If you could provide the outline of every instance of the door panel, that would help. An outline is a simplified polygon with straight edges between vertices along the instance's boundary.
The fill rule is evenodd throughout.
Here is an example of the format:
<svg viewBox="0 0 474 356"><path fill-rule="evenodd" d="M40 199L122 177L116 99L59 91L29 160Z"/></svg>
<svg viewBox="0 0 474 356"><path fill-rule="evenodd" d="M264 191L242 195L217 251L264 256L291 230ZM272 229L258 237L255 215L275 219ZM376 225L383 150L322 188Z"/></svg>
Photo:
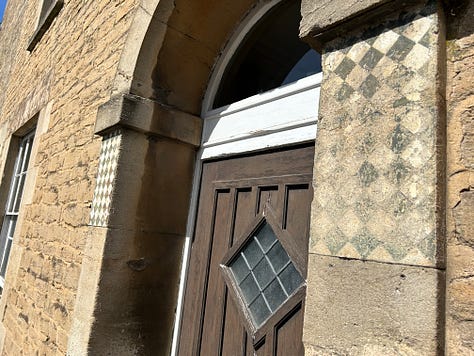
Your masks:
<svg viewBox="0 0 474 356"><path fill-rule="evenodd" d="M228 255L238 251L252 236L246 236L260 216L274 226L277 238L290 257L301 274L305 279L306 269L310 202L312 198L311 180L314 146L308 145L294 148L204 163L195 235L192 247L185 298L179 350L179 355L265 355L296 355L295 351L302 352L302 333L304 286L300 288L259 327L253 324L247 310L229 277L224 278L223 265Z"/></svg>

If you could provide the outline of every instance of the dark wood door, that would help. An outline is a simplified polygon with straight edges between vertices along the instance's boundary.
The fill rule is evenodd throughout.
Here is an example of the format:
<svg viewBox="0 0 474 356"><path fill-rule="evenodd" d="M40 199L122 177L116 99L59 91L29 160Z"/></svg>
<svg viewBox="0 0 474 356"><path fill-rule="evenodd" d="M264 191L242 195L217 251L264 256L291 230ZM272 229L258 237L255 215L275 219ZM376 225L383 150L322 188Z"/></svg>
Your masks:
<svg viewBox="0 0 474 356"><path fill-rule="evenodd" d="M302 337L303 309L307 263L310 204L312 197L311 184L314 146L307 145L294 148L204 163L195 235L192 246L180 338L179 355L227 356L240 355L303 355Z"/></svg>

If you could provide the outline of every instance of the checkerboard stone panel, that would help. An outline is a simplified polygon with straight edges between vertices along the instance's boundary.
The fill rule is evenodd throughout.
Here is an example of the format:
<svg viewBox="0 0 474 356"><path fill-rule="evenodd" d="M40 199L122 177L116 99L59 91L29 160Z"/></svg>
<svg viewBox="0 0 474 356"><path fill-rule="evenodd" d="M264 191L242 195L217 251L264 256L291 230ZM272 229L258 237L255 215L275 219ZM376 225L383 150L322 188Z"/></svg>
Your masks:
<svg viewBox="0 0 474 356"><path fill-rule="evenodd" d="M422 9L409 13L398 14L391 19L329 43L323 55L323 78L315 164L315 197L313 205L311 252L343 257L422 265L435 265L437 258L437 234L436 187L438 170L436 82L438 47L438 19L434 2L429 2Z"/></svg>
<svg viewBox="0 0 474 356"><path fill-rule="evenodd" d="M121 138L122 138L120 130L116 130L103 137L102 143L96 184L90 217L90 225L94 226L103 227L107 226L110 213L110 209L116 173L120 150Z"/></svg>

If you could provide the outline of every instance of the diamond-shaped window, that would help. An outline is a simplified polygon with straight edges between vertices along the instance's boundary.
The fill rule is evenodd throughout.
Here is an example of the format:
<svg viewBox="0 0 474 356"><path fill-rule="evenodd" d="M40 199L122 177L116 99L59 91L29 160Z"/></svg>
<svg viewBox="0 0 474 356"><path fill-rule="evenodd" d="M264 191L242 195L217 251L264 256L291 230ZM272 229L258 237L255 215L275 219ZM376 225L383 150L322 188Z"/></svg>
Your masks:
<svg viewBox="0 0 474 356"><path fill-rule="evenodd" d="M272 228L268 222L264 221L244 243L227 265L231 272L235 285L248 312L252 319L254 326L258 328L281 306L285 303L296 290L303 284L304 280L280 242Z"/></svg>

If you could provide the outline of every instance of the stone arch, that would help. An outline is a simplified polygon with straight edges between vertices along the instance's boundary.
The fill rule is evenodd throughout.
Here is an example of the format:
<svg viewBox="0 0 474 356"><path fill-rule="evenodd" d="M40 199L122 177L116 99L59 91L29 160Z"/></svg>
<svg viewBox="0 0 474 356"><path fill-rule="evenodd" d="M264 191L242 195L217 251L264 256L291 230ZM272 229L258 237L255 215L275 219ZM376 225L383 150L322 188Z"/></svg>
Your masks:
<svg viewBox="0 0 474 356"><path fill-rule="evenodd" d="M141 0L141 4L137 6L135 13L119 63L112 90L112 96L128 93L159 102L196 115L199 115L199 108L212 68L226 42L239 23L252 8L263 2L258 0L232 1L207 1L201 0L189 1L153 0L149 1ZM181 61L175 61L178 56Z"/></svg>

